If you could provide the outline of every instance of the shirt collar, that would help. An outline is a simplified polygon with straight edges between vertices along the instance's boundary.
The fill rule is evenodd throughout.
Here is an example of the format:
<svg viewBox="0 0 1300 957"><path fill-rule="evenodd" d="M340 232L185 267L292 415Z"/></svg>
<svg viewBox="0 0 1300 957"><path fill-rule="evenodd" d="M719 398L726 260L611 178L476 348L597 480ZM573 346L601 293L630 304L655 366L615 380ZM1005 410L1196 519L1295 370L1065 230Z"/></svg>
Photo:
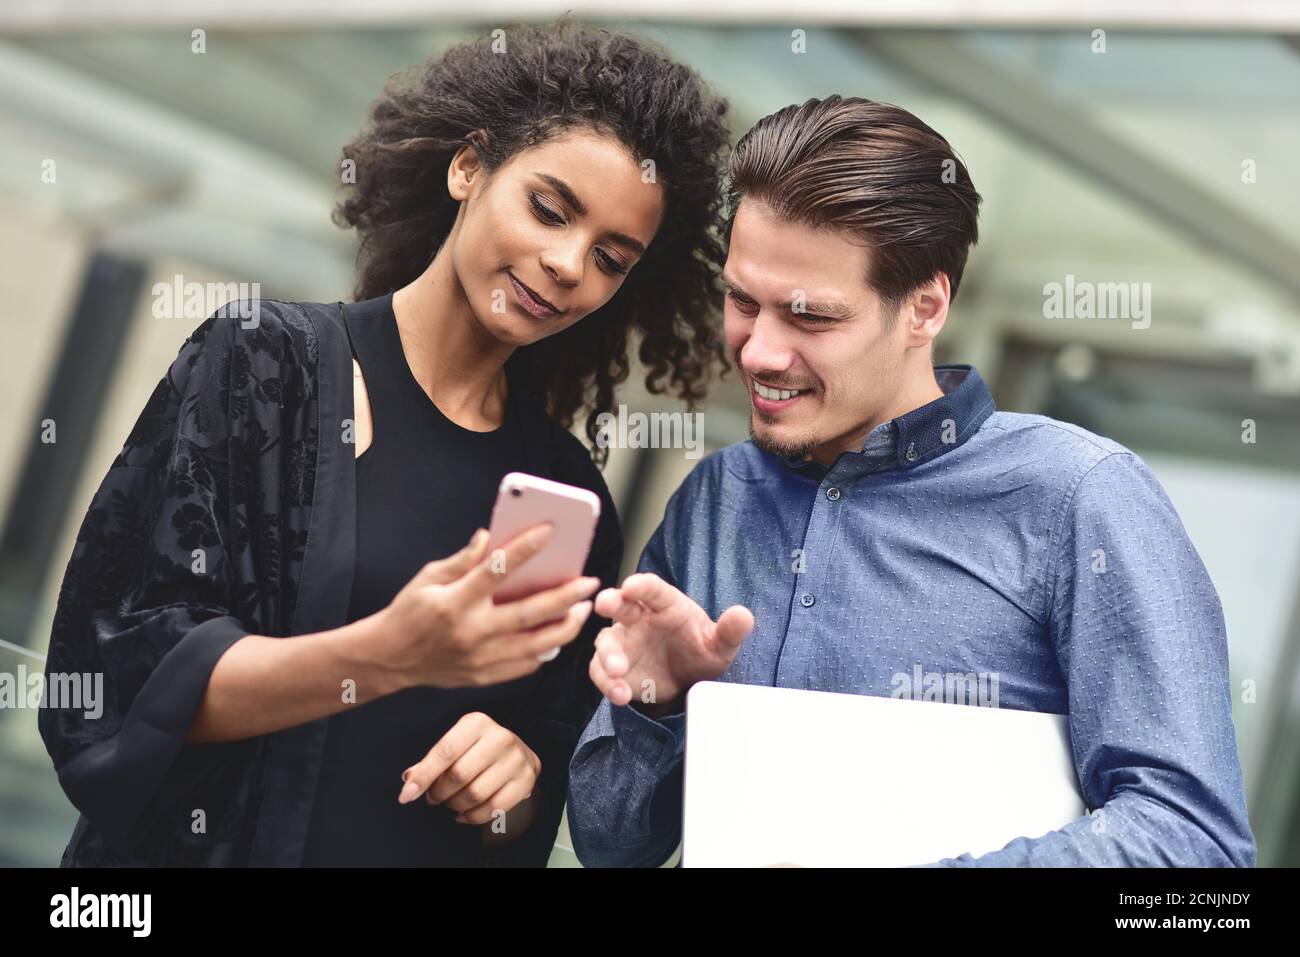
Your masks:
<svg viewBox="0 0 1300 957"><path fill-rule="evenodd" d="M936 380L944 395L914 410L878 426L867 436L861 450L842 453L830 470L816 462L787 457L783 459L790 468L820 479L833 470L837 476L854 477L892 468L905 469L913 468L937 457L964 443L995 410L992 397L983 379L973 365L953 365L934 366Z"/></svg>

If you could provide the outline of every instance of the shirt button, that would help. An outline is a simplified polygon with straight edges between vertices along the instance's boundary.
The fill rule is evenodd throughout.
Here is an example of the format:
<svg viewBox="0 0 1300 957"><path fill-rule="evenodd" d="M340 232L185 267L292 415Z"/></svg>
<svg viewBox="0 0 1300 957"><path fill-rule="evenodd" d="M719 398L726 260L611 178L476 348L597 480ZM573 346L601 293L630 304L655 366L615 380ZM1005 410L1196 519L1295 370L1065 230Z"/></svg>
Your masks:
<svg viewBox="0 0 1300 957"><path fill-rule="evenodd" d="M905 456L907 461L912 462L916 460L918 456L914 443L910 443Z"/></svg>
<svg viewBox="0 0 1300 957"><path fill-rule="evenodd" d="M806 593L801 598L801 604L805 607L811 607L815 601L814 596Z"/></svg>
<svg viewBox="0 0 1300 957"><path fill-rule="evenodd" d="M840 490L836 487L831 487L826 490L826 497L832 501L837 501L841 496Z"/></svg>

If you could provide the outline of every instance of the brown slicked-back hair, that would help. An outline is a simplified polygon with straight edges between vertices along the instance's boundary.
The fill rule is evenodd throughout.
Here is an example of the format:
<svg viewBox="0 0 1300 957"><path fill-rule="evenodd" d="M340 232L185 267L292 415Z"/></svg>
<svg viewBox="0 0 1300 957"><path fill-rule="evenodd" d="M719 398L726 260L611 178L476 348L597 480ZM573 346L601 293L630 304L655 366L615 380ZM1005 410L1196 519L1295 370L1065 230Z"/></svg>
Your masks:
<svg viewBox="0 0 1300 957"><path fill-rule="evenodd" d="M977 242L979 196L961 159L943 137L911 113L895 106L855 97L832 96L787 107L760 120L738 143L729 160L725 233L728 240L740 200L748 197L766 204L779 216L812 228L841 230L868 248L870 267L866 282L883 299L886 316L891 318L905 297L942 270L949 278L951 297L955 299L970 247Z"/></svg>

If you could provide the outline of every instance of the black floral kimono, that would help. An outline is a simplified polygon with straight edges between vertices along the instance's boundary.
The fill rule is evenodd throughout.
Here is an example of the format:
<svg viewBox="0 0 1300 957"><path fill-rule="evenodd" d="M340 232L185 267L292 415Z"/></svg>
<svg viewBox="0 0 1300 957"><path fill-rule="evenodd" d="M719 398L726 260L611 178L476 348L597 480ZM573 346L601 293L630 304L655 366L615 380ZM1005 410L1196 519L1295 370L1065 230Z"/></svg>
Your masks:
<svg viewBox="0 0 1300 957"><path fill-rule="evenodd" d="M61 862L66 866L124 865L297 866L308 829L328 718L242 741L194 744L184 741L219 656L246 634L284 637L345 625L355 564L356 497L351 356L341 305L260 300L228 304L196 328L155 390L91 502L65 572L53 621L46 676L103 673L104 700L99 717L71 707L42 707L38 726L65 793L82 814ZM491 863L544 865L555 838L564 802L569 758L599 698L586 673L595 635L606 621L593 614L579 637L537 672L530 701L508 726L538 754L544 767L533 796L538 813L526 833L487 856ZM602 514L586 573L615 585L623 550L617 515L605 483L580 442L529 401L528 462L533 473L591 489L602 498Z"/></svg>

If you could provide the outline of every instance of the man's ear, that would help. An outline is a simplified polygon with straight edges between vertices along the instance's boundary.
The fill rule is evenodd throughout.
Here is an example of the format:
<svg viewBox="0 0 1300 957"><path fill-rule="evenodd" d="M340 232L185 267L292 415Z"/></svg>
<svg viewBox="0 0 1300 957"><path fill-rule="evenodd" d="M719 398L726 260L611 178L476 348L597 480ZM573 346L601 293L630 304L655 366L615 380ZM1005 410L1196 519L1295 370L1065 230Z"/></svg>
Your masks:
<svg viewBox="0 0 1300 957"><path fill-rule="evenodd" d="M902 315L907 323L907 346L912 347L926 346L935 339L945 324L950 300L950 282L945 272L937 272L931 280L913 292L902 310Z"/></svg>
<svg viewBox="0 0 1300 957"><path fill-rule="evenodd" d="M449 165L447 185L450 196L457 201L464 201L471 195L476 182L480 181L483 175L483 166L478 153L472 145L466 144L455 153Z"/></svg>

